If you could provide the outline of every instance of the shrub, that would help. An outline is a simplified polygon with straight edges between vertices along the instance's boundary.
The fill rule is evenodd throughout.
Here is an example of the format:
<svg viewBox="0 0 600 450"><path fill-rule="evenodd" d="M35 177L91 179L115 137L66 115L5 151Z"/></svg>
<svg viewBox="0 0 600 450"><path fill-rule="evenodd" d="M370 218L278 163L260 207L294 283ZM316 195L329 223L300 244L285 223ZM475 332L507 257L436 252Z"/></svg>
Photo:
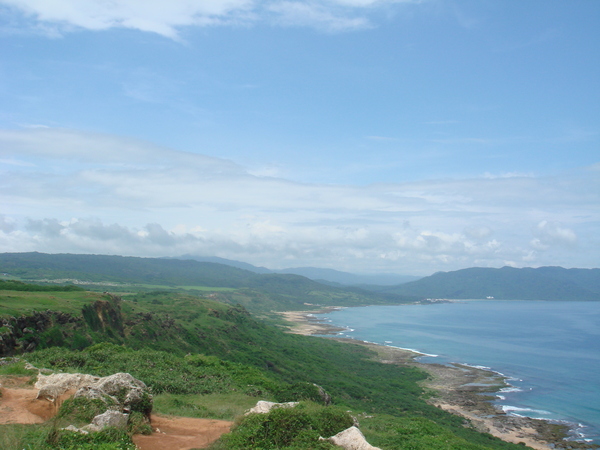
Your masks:
<svg viewBox="0 0 600 450"><path fill-rule="evenodd" d="M95 416L104 413L110 405L100 399L90 399L82 397L71 398L64 401L59 410L57 417L62 419L66 419L70 422L76 424L85 424L90 423Z"/></svg>
<svg viewBox="0 0 600 450"><path fill-rule="evenodd" d="M48 434L47 443L44 449L79 450L136 450L136 446L133 443L130 436L123 430L111 427L108 427L99 432L91 433L86 435L76 432L61 430L53 430Z"/></svg>
<svg viewBox="0 0 600 450"><path fill-rule="evenodd" d="M349 414L335 407L325 407L309 403L302 403L294 408L277 408L266 414L253 414L243 417L236 425L230 434L223 436L215 448L234 450L240 449L334 449L333 445L319 440L320 436L329 437L351 426L353 421Z"/></svg>

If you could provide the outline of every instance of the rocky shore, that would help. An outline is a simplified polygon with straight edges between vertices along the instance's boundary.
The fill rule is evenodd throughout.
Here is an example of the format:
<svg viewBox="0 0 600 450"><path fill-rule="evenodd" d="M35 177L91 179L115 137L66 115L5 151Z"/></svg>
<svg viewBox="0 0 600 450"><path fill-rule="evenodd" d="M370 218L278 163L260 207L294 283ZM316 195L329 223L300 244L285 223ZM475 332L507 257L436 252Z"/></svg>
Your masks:
<svg viewBox="0 0 600 450"><path fill-rule="evenodd" d="M386 346L335 336L345 329L332 326L317 316L339 308L332 307L316 311L295 311L281 313L284 318L290 322L290 332L305 335L331 335L331 338L339 341L363 345L377 353L377 359L383 363L416 366L428 373L429 377L422 385L434 393L428 402L447 411L465 418L465 424L474 428L481 432L489 433L505 441L517 444L522 443L529 447L537 450L560 449L597 449L597 446L565 440L570 430L567 426L537 419L508 415L492 404L495 394L502 389L509 386L504 377L495 372L460 364L449 365L422 363L415 360L422 354L401 348Z"/></svg>

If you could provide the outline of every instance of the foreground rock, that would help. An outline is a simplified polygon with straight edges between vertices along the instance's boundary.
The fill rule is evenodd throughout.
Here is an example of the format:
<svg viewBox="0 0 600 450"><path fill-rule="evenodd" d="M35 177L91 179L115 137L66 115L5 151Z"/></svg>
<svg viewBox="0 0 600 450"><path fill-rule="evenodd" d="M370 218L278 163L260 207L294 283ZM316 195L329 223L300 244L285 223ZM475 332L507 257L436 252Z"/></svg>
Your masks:
<svg viewBox="0 0 600 450"><path fill-rule="evenodd" d="M39 390L37 399L45 399L54 403L60 396L70 391L74 393L74 398L100 399L111 409L128 414L135 410L149 417L152 410L152 397L144 383L127 373L118 373L105 377L97 377L86 374L72 374L60 373L46 376L40 374L35 386Z"/></svg>
<svg viewBox="0 0 600 450"><path fill-rule="evenodd" d="M347 450L380 450L380 449L369 444L360 430L357 427L353 426L327 439L322 439L330 442Z"/></svg>

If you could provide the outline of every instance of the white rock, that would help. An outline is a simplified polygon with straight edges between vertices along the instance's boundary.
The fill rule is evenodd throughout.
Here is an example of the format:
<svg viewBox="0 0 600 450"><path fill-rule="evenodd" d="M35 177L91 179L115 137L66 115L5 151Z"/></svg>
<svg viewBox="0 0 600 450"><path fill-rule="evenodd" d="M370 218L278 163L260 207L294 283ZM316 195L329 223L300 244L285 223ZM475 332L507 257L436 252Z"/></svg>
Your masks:
<svg viewBox="0 0 600 450"><path fill-rule="evenodd" d="M53 402L61 395L72 389L74 390L85 385L91 385L101 378L86 374L79 374L59 373L46 376L41 374L38 377L35 387L39 390L37 398L43 398Z"/></svg>
<svg viewBox="0 0 600 450"><path fill-rule="evenodd" d="M340 446L347 450L380 450L380 449L369 444L360 430L353 426L327 439L325 439L336 445Z"/></svg>
<svg viewBox="0 0 600 450"><path fill-rule="evenodd" d="M120 412L112 410L108 410L102 414L95 416L90 425L83 427L83 429L90 431L99 431L107 427L126 428L129 416L128 414L124 414Z"/></svg>
<svg viewBox="0 0 600 450"><path fill-rule="evenodd" d="M75 432L83 434L89 434L89 432L85 430L81 429L78 428L73 425L70 425L61 429L65 430Z"/></svg>
<svg viewBox="0 0 600 450"><path fill-rule="evenodd" d="M293 402L279 403L264 401L258 401L256 406L247 411L245 414L246 415L254 413L264 414L269 412L275 408L286 408L295 407L299 402Z"/></svg>

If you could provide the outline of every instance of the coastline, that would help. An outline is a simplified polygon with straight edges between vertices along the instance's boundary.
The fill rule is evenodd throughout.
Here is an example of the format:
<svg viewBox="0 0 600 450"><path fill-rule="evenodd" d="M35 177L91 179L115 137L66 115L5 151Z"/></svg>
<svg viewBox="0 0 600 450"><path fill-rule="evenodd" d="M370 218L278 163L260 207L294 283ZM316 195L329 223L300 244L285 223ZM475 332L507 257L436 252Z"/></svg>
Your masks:
<svg viewBox="0 0 600 450"><path fill-rule="evenodd" d="M329 307L314 311L292 311L279 313L290 323L289 333L322 336L341 342L362 345L374 351L377 355L377 360L383 363L415 366L429 374L429 379L422 383L424 388L436 393L428 400L430 404L467 419L472 427L478 431L488 433L505 441L517 444L521 443L536 450L558 449L563 447L589 449L599 447L575 441L565 441L570 430L568 426L540 419L509 415L491 403L501 389L511 387L504 376L491 370L462 364L448 364L422 363L416 360L419 356L428 356L414 350L377 344L354 339L337 337L338 334L347 329L333 326L314 315L321 314L340 309L340 307Z"/></svg>

